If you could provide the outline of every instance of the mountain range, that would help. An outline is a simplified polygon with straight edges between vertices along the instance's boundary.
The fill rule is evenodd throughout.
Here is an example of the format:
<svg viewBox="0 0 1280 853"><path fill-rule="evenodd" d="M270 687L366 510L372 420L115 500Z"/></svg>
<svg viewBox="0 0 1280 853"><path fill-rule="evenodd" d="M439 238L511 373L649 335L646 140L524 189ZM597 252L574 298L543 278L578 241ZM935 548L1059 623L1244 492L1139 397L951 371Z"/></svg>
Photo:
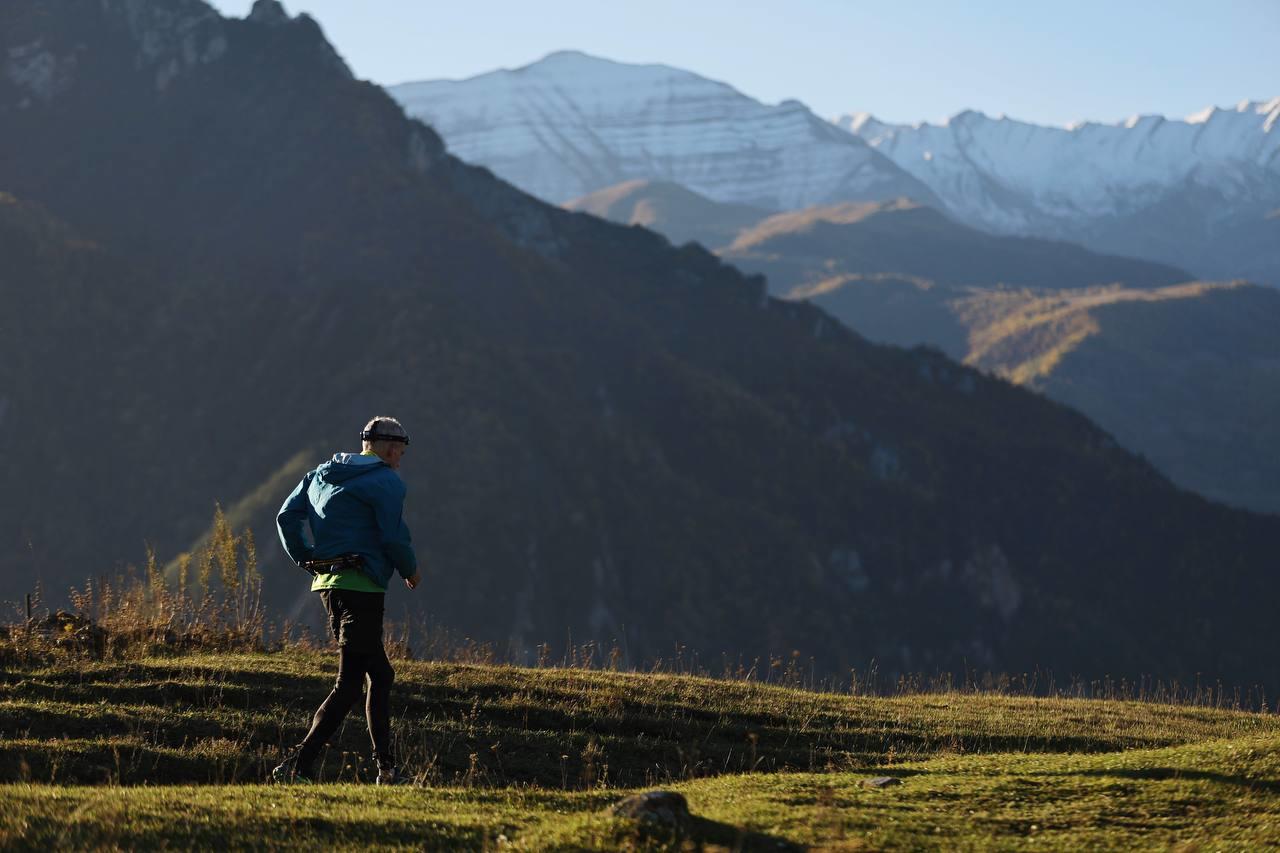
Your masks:
<svg viewBox="0 0 1280 853"><path fill-rule="evenodd" d="M1167 265L1092 252L1074 243L991 234L961 225L934 209L906 201L835 205L774 214L714 202L668 184L632 182L578 199L568 207L596 212L622 223L647 225L677 242L700 238L737 267L766 276L771 294L810 301L871 340L903 346L934 345L953 358L1043 392L1086 413L1131 449L1144 454L1180 485L1225 502L1267 512L1280 512L1280 467L1270 449L1279 439L1280 341L1271 331L1280 325L1280 294L1256 284L1194 282L1191 273Z"/></svg>
<svg viewBox="0 0 1280 853"><path fill-rule="evenodd" d="M624 65L573 51L561 51L520 69L495 71L462 81L432 81L401 84L388 90L410 113L441 132L451 152L464 160L491 168L498 176L543 199L557 204L634 178L672 181L716 200L777 210L843 200L892 198L903 195L934 201L927 187L858 138L839 129L793 99L769 107L724 84L663 65Z"/></svg>
<svg viewBox="0 0 1280 853"><path fill-rule="evenodd" d="M275 508L304 469L355 443L357 428L374 413L400 416L414 438L403 471L411 492L405 512L422 556L425 583L412 600L395 591L387 609L526 656L540 643L616 642L630 662L667 655L678 645L728 657L809 654L826 674L877 661L881 671L1050 668L1062 677L1142 674L1280 685L1280 669L1264 637L1279 587L1271 557L1280 519L1230 509L1181 490L1078 412L929 350L871 344L813 305L770 297L761 277L744 274L701 248L549 205L450 155L433 129L408 117L380 87L354 79L313 19L260 0L246 19L226 19L198 0L14 0L0 7L0 45L9 61L0 83L0 248L0 438L14 448L0 502L0 575L10 596L41 582L47 591L117 571L149 541L165 560L200 538L216 498L254 534L275 613L315 613L304 576L273 548Z"/></svg>
<svg viewBox="0 0 1280 853"><path fill-rule="evenodd" d="M1210 108L1179 121L1152 115L1135 116L1115 126L1088 122L1065 128L1045 127L966 110L942 124L888 125L866 114L845 115L836 124L860 136L930 187L953 217L972 225L1001 233L1031 234L1079 242L1101 251L1167 261L1215 278L1246 278L1280 285L1280 97L1266 102L1243 102L1230 109Z"/></svg>
<svg viewBox="0 0 1280 853"><path fill-rule="evenodd" d="M785 212L814 206L905 197L938 208L965 225L998 233L1078 242L1096 251L1169 263L1203 278L1244 278L1280 285L1280 100L1243 103L1231 110L1209 109L1182 122L1144 115L1116 125L1085 123L1064 130L964 111L942 125L888 125L860 112L827 123L794 99L769 107L725 85L673 67L619 63L564 51L517 70L493 72L465 80L409 83L389 89L411 114L435 126L452 152L547 200L562 203L632 180L672 182L713 200ZM852 136L883 159L849 143Z"/></svg>

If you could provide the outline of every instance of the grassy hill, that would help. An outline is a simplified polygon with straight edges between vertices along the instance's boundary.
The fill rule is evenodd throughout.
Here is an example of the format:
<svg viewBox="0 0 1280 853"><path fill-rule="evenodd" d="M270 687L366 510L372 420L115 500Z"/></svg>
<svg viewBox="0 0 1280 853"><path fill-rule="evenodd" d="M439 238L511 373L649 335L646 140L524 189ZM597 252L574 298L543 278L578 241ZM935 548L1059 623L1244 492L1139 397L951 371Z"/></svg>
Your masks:
<svg viewBox="0 0 1280 853"><path fill-rule="evenodd" d="M1242 849L1280 843L1280 718L1217 707L1074 698L1043 698L962 691L875 696L823 693L760 683L668 674L398 661L393 728L404 762L419 784L391 791L370 787L363 720L352 716L325 759L322 785L274 789L260 783L283 747L297 740L334 674L332 656L297 649L275 654L204 654L103 661L9 662L0 678L0 844L4 849L325 846L424 849L617 849L630 843L681 850L677 840L639 833L636 825L604 811L627 792L661 785L684 793L694 816L687 841L727 849L992 849L1151 848L1214 842L1214 849ZM902 784L877 790L862 783L874 776L895 776Z"/></svg>

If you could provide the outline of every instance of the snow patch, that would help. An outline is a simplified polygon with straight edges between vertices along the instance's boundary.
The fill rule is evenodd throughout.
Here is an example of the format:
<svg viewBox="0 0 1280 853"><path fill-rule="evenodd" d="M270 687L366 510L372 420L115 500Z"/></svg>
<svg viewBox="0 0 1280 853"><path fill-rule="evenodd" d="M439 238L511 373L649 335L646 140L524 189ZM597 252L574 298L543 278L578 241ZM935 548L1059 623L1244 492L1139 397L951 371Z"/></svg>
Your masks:
<svg viewBox="0 0 1280 853"><path fill-rule="evenodd" d="M1183 120L1188 124L1203 124L1210 120L1217 111L1216 107L1210 106L1188 116Z"/></svg>
<svg viewBox="0 0 1280 853"><path fill-rule="evenodd" d="M848 120L848 125L847 129L856 134L860 132L870 124L874 122L878 123L870 113L866 112L860 112L844 117ZM838 118L833 123L838 124L841 122Z"/></svg>
<svg viewBox="0 0 1280 853"><path fill-rule="evenodd" d="M1064 127L1041 126L1009 119L991 119L972 109L958 114L941 125L888 125L862 113L840 117L837 125L858 136L929 187L943 201L948 212L964 222L998 232L1052 235L1062 224L1125 215L1146 207L1191 182L1223 190L1229 198L1252 202L1260 195L1280 197L1280 100L1242 103L1230 108L1211 107L1178 121L1155 115L1136 115L1113 125L1085 121Z"/></svg>

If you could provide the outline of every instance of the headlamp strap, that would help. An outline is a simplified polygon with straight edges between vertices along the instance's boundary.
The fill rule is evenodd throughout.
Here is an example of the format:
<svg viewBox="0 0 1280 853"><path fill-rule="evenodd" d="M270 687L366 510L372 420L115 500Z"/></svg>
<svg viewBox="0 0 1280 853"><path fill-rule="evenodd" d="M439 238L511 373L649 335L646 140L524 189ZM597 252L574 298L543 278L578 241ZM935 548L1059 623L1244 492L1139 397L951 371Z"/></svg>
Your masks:
<svg viewBox="0 0 1280 853"><path fill-rule="evenodd" d="M361 432L360 436L363 441L390 441L403 443L407 446L409 442L408 436L391 435L370 430L365 430Z"/></svg>

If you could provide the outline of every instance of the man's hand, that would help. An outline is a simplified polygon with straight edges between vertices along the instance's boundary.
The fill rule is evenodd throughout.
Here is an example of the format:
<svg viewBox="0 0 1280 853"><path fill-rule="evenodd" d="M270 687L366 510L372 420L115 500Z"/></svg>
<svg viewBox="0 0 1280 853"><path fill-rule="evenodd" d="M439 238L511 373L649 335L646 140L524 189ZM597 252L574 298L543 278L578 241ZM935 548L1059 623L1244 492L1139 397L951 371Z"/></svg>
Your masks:
<svg viewBox="0 0 1280 853"><path fill-rule="evenodd" d="M415 589L419 584L421 579L420 572L416 572L413 576L405 579L406 586L411 590Z"/></svg>

